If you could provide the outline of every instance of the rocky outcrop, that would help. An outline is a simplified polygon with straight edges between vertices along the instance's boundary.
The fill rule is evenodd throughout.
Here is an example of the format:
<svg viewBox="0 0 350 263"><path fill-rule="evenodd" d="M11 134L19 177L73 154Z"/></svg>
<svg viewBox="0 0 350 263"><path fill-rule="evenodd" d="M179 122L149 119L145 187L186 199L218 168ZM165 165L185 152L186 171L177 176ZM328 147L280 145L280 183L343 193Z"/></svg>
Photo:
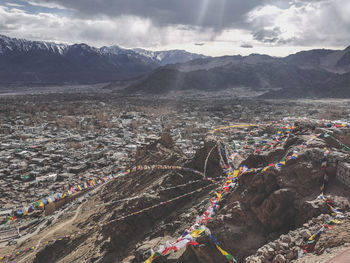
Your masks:
<svg viewBox="0 0 350 263"><path fill-rule="evenodd" d="M318 231L327 220L331 219L331 216L327 214L322 214L317 217L307 222L301 227L282 235L277 239L266 244L258 249L255 254L250 256L245 259L245 262L254 263L273 262L271 263L280 262L290 262L296 260L302 256L301 247L310 236ZM345 214L346 218L342 224L333 226L334 228L323 233L315 248L316 253L321 253L326 249L344 244L350 241L350 233L344 233L344 228L350 224L350 213Z"/></svg>
<svg viewBox="0 0 350 263"><path fill-rule="evenodd" d="M239 262L249 255L259 251L255 256L247 258L245 262L288 262L297 258L299 250L305 239L318 230L320 222L328 216L329 210L325 202L317 198L320 193L320 187L323 181L323 172L321 168L321 161L324 152L323 147L328 145L321 140L316 140L304 153L300 154L298 159L290 161L280 170L270 169L265 173L251 174L240 178L238 190L228 195L216 217L208 226L224 247L234 255ZM348 196L346 192L347 187L336 181L335 170L331 164L326 170L332 175L330 193ZM245 163L254 168L257 163L266 164L270 162L272 154L264 156L251 156ZM200 249L202 254L213 254L218 259L221 255L211 251L212 243L203 237L204 246ZM349 201L340 197L335 197L336 202L344 212L348 209ZM182 257L185 262L202 262L194 259L192 251L187 251ZM257 250L263 244L270 244L277 236L281 237L273 244ZM333 162L333 157L340 159L340 154L334 152L329 161ZM292 149L294 144L286 142ZM278 155L282 156L285 151L280 151ZM292 142L300 142L300 138Z"/></svg>
<svg viewBox="0 0 350 263"><path fill-rule="evenodd" d="M323 180L324 173L321 169L321 161L327 141L317 139L309 143L305 151L300 152L297 160L290 160L281 169L270 168L265 172L251 173L240 177L236 190L225 194L213 219L207 225L222 247L236 258L240 262L252 262L281 263L296 260L301 247L309 236L318 230L323 222L329 218L329 209L324 201L318 198ZM121 220L116 220L122 215L128 214L195 190L210 183L201 181L201 176L184 171L142 171L120 179L107 185L102 194L95 197L94 202L113 202L130 196L130 200L109 204L80 220L76 226L83 228L103 221L114 220L111 224L87 235L66 242L72 249L62 250L60 241L40 251L36 257L35 263L60 261L65 262L77 260L84 262L115 262L132 263L141 262L150 256L151 249L156 249L167 241L172 242L182 234L208 206L208 196L214 195L215 186L170 203ZM209 137L193 159L189 160L174 145L168 135L163 135L146 146L137 156L136 164L145 164L160 163L171 165L182 165L201 171L206 170L206 175L214 178L224 175L220 166L216 142ZM196 239L200 245L196 248L191 246L160 258L154 262L188 262L192 263L209 262L224 262L225 258L217 250L212 240L208 236L204 235ZM346 156L336 149L330 153L327 168L330 178L327 194L331 195L339 210L348 211L350 207L348 187L339 181L338 171L346 161ZM243 162L253 167L273 162L292 152L299 143L307 141L308 137L301 134L288 140L284 148L273 151L268 154L252 155ZM71 252L75 247L84 252L78 255ZM315 251L322 251L322 237L319 241L320 248ZM348 242L348 236L344 234L343 242ZM344 229L341 224L333 229ZM350 220L348 213L344 225ZM183 183L183 187L172 187ZM199 182L187 184L197 179ZM340 245L341 240L333 245Z"/></svg>

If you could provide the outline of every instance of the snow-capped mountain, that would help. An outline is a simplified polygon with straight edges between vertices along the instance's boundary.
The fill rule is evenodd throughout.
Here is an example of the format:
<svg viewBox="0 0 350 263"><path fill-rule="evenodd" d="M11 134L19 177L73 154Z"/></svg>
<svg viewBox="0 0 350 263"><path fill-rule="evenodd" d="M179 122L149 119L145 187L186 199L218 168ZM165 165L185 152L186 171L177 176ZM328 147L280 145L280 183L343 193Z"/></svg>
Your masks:
<svg viewBox="0 0 350 263"><path fill-rule="evenodd" d="M157 51L151 51L143 49L137 48L132 50L141 55L151 58L153 61L158 62L162 65L181 63L196 59L203 58L207 57L206 56L198 54L192 53L182 50Z"/></svg>
<svg viewBox="0 0 350 263"><path fill-rule="evenodd" d="M110 47L104 46L99 49L102 54L112 54L117 55L126 54L130 54L132 55L137 54L131 50L125 49L124 49L116 45L112 45L114 46L108 46Z"/></svg>
<svg viewBox="0 0 350 263"><path fill-rule="evenodd" d="M200 58L205 58L206 56L198 54L192 53L182 50L155 51L152 51L139 48L129 49L124 49L115 45L113 46L100 48L100 51L105 54L108 53L119 55L122 54L148 58L154 62L159 64L162 65L181 63Z"/></svg>
<svg viewBox="0 0 350 263"><path fill-rule="evenodd" d="M186 61L203 56L182 51L177 50L156 52L138 49L138 50L126 49L116 46L97 48L84 44L78 44L70 45L39 41L32 41L21 39L11 38L6 36L0 35L0 83L59 83L72 82L79 83L104 82L134 78L148 73L161 65L176 63Z"/></svg>
<svg viewBox="0 0 350 263"><path fill-rule="evenodd" d="M6 36L0 35L0 54L2 54L8 52L27 52L35 50L45 50L60 54L62 55L67 48L69 46L65 44L58 44L51 42L34 41L30 41L22 39L10 38Z"/></svg>

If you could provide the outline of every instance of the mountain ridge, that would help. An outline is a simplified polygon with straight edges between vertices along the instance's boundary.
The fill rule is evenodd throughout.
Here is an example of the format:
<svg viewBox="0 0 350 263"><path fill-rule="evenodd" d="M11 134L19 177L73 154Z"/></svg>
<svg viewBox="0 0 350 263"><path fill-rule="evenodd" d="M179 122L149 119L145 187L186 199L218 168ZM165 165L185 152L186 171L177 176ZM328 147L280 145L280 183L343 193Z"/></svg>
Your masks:
<svg viewBox="0 0 350 263"><path fill-rule="evenodd" d="M127 93L149 93L164 94L171 91L186 90L218 91L228 89L243 87L264 92L261 98L289 98L344 97L342 96L350 97L350 49L349 48L342 50L334 50L318 49L306 51L302 51L285 57L274 57L266 55L255 54L251 54L247 56L228 56L198 59L176 64L165 66L157 69L138 82L131 85L124 91Z"/></svg>
<svg viewBox="0 0 350 263"><path fill-rule="evenodd" d="M116 46L96 48L83 43L71 45L40 41L31 41L23 39L11 38L0 34L0 83L10 84L17 83L87 83L107 82L118 80L125 80L143 75L148 73L160 66L170 63L177 63L204 56L179 50L161 51L156 52L158 59L154 57L146 56L140 52L130 49L126 49Z"/></svg>

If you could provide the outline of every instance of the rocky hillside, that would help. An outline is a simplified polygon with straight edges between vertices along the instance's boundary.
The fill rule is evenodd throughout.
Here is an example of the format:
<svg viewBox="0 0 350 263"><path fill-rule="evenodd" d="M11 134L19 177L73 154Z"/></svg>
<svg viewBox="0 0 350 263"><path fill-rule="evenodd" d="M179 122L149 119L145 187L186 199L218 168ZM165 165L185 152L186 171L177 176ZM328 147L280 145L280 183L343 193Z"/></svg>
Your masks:
<svg viewBox="0 0 350 263"><path fill-rule="evenodd" d="M350 140L349 129L337 124L316 129L314 124L297 122L294 127L277 124L258 129L254 127L238 128L237 133L247 132L246 144L236 147L237 151L241 151L239 170L231 170L235 153L230 151L224 130L218 137L208 136L202 149L190 160L186 157L167 134L138 150L134 165L179 165L204 173L210 180L203 180L201 173L194 173L189 170L140 170L110 182L101 189L88 193L82 203L72 209L76 215L67 226L66 220L71 220L69 215L40 234L17 246L17 251L42 243L34 252L13 257L9 262L125 262L143 262L153 254L154 258L147 262L209 262L224 262L232 256L239 262L292 262L310 257L350 243L350 235L347 230L350 225L350 174L349 153L344 145ZM266 141L257 153L252 142L264 134L268 134L277 140ZM319 197L326 171L329 177L328 184L323 189L327 202ZM191 238L191 244L180 246L181 237ZM330 206L336 209L333 216L330 215ZM235 178L240 178L225 182L224 177ZM310 239L322 227L321 233ZM208 212L208 204L214 212ZM186 234L186 228L192 235Z"/></svg>
<svg viewBox="0 0 350 263"><path fill-rule="evenodd" d="M349 77L350 67L350 62L348 58L350 55L350 48L344 50L313 50L300 52L283 58L278 58L265 55L253 54L246 56L227 56L223 57L199 59L184 63L162 67L156 70L143 79L129 87L125 92L164 93L179 90L206 90L217 91L244 87L248 89L267 91L263 98L296 98L300 97L304 98L331 97L350 97Z"/></svg>
<svg viewBox="0 0 350 263"><path fill-rule="evenodd" d="M294 64L304 68L317 68L326 70L331 72L343 74L341 73L348 73L350 70L350 46L343 50L337 50L317 49L308 51L304 51L288 56L284 59L289 63Z"/></svg>

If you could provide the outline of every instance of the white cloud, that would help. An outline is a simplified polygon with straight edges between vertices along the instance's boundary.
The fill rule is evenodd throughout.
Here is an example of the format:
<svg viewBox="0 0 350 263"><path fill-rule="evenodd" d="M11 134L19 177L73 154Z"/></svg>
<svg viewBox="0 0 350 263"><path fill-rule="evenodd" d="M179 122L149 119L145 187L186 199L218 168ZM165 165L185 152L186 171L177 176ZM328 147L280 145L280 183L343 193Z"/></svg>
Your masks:
<svg viewBox="0 0 350 263"><path fill-rule="evenodd" d="M22 0L25 1L29 4L33 6L35 6L49 8L54 9L52 8L65 10L68 8L66 8L61 5L51 2L45 1L46 2L41 1L37 1L33 0L34 1Z"/></svg>
<svg viewBox="0 0 350 263"><path fill-rule="evenodd" d="M5 5L8 6L13 7L22 8L25 6L23 5L14 3L6 2Z"/></svg>
<svg viewBox="0 0 350 263"><path fill-rule="evenodd" d="M350 37L349 33L350 25L350 2L347 0L335 0L309 1L293 0L289 8L284 9L271 5L266 5L258 7L248 13L247 17L252 26L254 37L258 41L275 44L301 45L310 46L316 45L331 46L345 46L350 44Z"/></svg>

